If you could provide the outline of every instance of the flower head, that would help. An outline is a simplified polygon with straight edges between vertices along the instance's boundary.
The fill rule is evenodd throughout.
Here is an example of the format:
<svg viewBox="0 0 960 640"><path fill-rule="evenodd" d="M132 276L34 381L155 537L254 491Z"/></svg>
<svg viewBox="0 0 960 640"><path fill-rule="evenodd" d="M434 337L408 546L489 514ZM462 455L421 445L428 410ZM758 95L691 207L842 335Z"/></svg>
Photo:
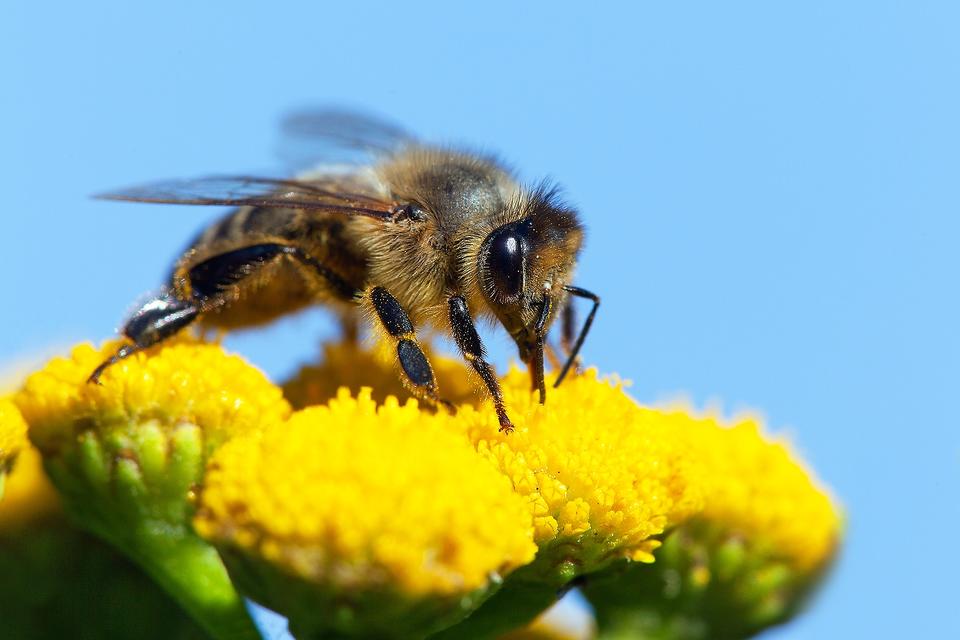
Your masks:
<svg viewBox="0 0 960 640"><path fill-rule="evenodd" d="M4 497L4 479L15 457L26 444L26 436L27 426L19 411L9 398L0 398L0 498Z"/></svg>
<svg viewBox="0 0 960 640"><path fill-rule="evenodd" d="M77 435L87 432L108 436L131 425L154 423L164 430L188 423L203 429L205 455L231 435L257 427L264 420L280 419L290 412L280 391L261 374L238 357L226 355L219 346L182 339L167 344L160 348L138 353L110 367L101 378L101 384L90 384L87 380L92 370L116 350L116 343L108 343L99 349L86 344L76 347L69 358L55 358L42 370L30 376L14 400L30 426L30 438L42 451L52 453L72 444Z"/></svg>
<svg viewBox="0 0 960 640"><path fill-rule="evenodd" d="M793 616L829 565L840 538L841 519L831 498L791 452L786 443L765 437L757 420L749 418L728 425L712 417L696 417L685 411L668 411L678 422L677 436L687 440L703 474L704 509L671 532L652 567L620 566L584 587L594 606L602 627L611 635L659 636L666 632L681 638L744 637Z"/></svg>
<svg viewBox="0 0 960 640"><path fill-rule="evenodd" d="M835 502L782 438L773 439L765 435L758 419L750 417L728 424L714 417L686 417L687 427L680 434L687 439L704 475L704 508L700 517L708 522L721 523L728 530L763 547L802 570L812 570L833 556L840 534L841 522ZM672 415L690 416L689 412L677 412Z"/></svg>
<svg viewBox="0 0 960 640"><path fill-rule="evenodd" d="M551 389L547 405L540 405L525 373L516 368L500 381L517 430L510 434L500 432L495 412L489 403L476 403L475 395L460 405L455 419L426 410L417 419L422 423L437 423L467 439L471 446L507 478L516 493L522 497L534 520L534 537L541 550L539 558L558 585L621 557L652 562L652 552L660 542L654 537L700 508L701 500L700 475L689 452L689 443L673 436L672 417L639 407L615 380L600 379L595 371L570 378L559 388ZM311 399L322 399L337 380L337 371L348 371L353 385L397 378L388 364L368 351L339 345L327 348L327 357L336 359L337 367L313 367L302 370L287 388L316 390ZM432 357L441 390L453 388L464 394L468 372L452 358Z"/></svg>
<svg viewBox="0 0 960 640"><path fill-rule="evenodd" d="M830 562L840 534L836 507L783 444L765 439L754 420L730 426L686 412L643 408L626 395L619 381L600 378L594 370L570 378L541 405L525 373L514 368L500 381L516 430L503 434L494 408L469 393L472 384L459 362L433 357L440 388L462 398L454 415L398 400L385 391L398 388L390 363L350 343L325 347L325 363L305 369L283 388L299 411L292 412L280 389L251 367L217 347L182 338L108 368L100 388L85 379L112 349L80 348L31 377L13 399L68 509L80 522L139 562L215 635L235 636L239 599L224 571L249 596L286 614L297 636L419 637L437 632L436 639L493 635L525 625L556 599L557 590L584 575L603 629L656 630L672 624L721 634L755 630L789 616ZM343 381L354 389L381 383L381 395L336 387Z"/></svg>
<svg viewBox="0 0 960 640"><path fill-rule="evenodd" d="M535 562L509 575L501 589L464 623L445 632L444 638L474 633L474 627L488 633L499 624L523 624L555 600L558 589L579 575L594 572L621 558L650 562L663 532L701 508L701 476L686 440L674 437L673 418L638 406L616 381L600 379L594 370L568 380L561 388L551 390L547 404L542 406L530 389L527 374L515 369L500 381L517 430L509 434L500 432L496 414L490 403L461 403L455 416L421 409L413 420L420 430L439 428L466 442L477 458L498 471L526 507L539 550ZM394 375L387 364L355 350L340 365L355 383ZM320 367L303 370L296 378L296 388L327 389L337 381L324 378L337 372ZM467 373L455 361L433 357L441 390L456 387L448 375L466 379ZM378 431L389 427L395 416L383 411L376 418ZM351 365L349 358L356 356L365 366Z"/></svg>
<svg viewBox="0 0 960 640"><path fill-rule="evenodd" d="M85 344L74 349L70 358L57 358L29 377L13 398L28 426L30 438L44 456L45 467L64 500L64 507L79 524L111 543L135 560L204 624L209 634L252 635L256 633L214 549L201 541L190 528L193 488L200 482L207 456L230 436L257 428L262 420L277 421L290 413L280 391L255 369L216 346L183 339L126 359L107 370L99 386L86 381L92 370L116 349L115 343L98 350Z"/></svg>
<svg viewBox="0 0 960 640"><path fill-rule="evenodd" d="M284 395L295 408L324 404L336 397L340 388L346 388L356 395L364 388L368 388L373 400L381 405L391 395L403 402L414 397L400 381L392 361L393 351L379 343L373 348L368 348L355 340L324 343L321 361L317 364L302 367L295 376L283 384ZM423 348L430 361L444 399L457 405L476 404L481 397L478 393L479 385L471 378L471 374L459 360L434 354L428 344L422 344Z"/></svg>
<svg viewBox="0 0 960 640"><path fill-rule="evenodd" d="M675 437L676 424L673 417L639 407L616 382L598 378L595 369L569 379L561 388L551 389L548 404L539 404L524 373L514 368L503 381L504 391L518 427L512 435L499 432L491 409L461 410L456 424L482 456L490 460L510 480L516 492L523 496L534 516L535 536L543 554L554 562L569 563L574 575L594 571L620 557L650 563L659 542L655 537L701 508L700 473L686 441Z"/></svg>
<svg viewBox="0 0 960 640"><path fill-rule="evenodd" d="M447 426L450 416L422 412L413 400L402 406L392 397L378 408L367 389L354 399L344 388L328 405L308 408L283 421L229 442L211 459L195 524L198 531L222 549L228 560L238 554L243 560L227 562L236 575L257 571L260 578L271 575L275 593L266 595L262 586L252 585L252 593L291 617L291 624L309 636L326 624L337 633L395 634L417 616L417 608L430 601L438 623L444 616L463 617L464 598L489 588L498 577L532 560L535 553L529 509L505 479ZM308 599L298 603L294 584L310 586ZM317 606L326 601L333 609Z"/></svg>
<svg viewBox="0 0 960 640"><path fill-rule="evenodd" d="M9 532L20 531L27 525L43 520L49 516L59 516L61 512L59 497L43 470L41 457L38 451L28 444L21 451L17 457L6 483L6 490L0 502L0 532Z"/></svg>

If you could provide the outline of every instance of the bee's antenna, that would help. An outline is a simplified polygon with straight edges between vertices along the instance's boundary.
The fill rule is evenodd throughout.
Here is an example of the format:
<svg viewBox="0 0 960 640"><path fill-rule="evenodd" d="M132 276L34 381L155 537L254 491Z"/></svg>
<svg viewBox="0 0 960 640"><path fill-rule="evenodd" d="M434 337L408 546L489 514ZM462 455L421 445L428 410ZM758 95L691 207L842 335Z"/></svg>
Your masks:
<svg viewBox="0 0 960 640"><path fill-rule="evenodd" d="M563 289L573 295L591 300L593 305L582 327L565 364L553 386L558 387L564 379L576 359L591 326L600 303L600 297L593 293L579 287L563 285Z"/></svg>

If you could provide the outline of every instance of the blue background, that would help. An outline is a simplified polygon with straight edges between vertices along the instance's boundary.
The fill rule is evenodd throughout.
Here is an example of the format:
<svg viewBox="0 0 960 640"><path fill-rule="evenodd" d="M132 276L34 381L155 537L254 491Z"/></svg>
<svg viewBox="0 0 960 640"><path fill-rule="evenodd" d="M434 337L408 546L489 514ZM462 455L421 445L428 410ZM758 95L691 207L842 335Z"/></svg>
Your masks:
<svg viewBox="0 0 960 640"><path fill-rule="evenodd" d="M727 410L761 409L775 428L788 428L800 450L844 503L849 517L847 544L834 576L809 614L769 638L960 636L956 604L960 431L956 416L960 361L957 246L960 42L956 4L923 2L673 3L668 7L485 2L465 7L405 7L354 2L289 4L80 2L51 4L7 0L0 21L3 256L0 361L10 366L80 341L108 337L134 299L157 284L186 240L218 211L90 201L90 192L158 178L274 167L275 121L290 107L333 102L377 111L434 140L464 142L499 151L531 179L551 174L582 210L590 232L577 283L600 292L605 302L585 351L588 361L633 379L635 396L648 402L685 394L698 406L717 401ZM232 337L229 344L278 377L315 353L318 339L334 332L329 317L319 310L258 333ZM501 368L510 357L502 334L490 338Z"/></svg>

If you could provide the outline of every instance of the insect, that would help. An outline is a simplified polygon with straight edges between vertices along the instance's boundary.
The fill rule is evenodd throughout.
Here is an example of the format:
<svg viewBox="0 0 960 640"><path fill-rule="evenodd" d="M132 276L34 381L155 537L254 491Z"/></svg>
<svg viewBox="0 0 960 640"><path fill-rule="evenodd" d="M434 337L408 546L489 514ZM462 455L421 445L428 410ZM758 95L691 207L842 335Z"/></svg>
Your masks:
<svg viewBox="0 0 960 640"><path fill-rule="evenodd" d="M283 134L297 144L369 157L367 163L327 164L292 179L229 176L159 182L102 194L104 199L153 203L237 206L234 210L204 230L175 264L167 285L132 315L121 330L128 341L91 373L90 382L97 383L108 366L168 338L192 324L219 329L253 327L318 302L338 306L348 315L363 308L395 349L400 379L414 395L437 406L443 404L430 364L419 343L414 327L425 325L449 334L490 394L503 432L512 430L499 384L474 324L474 316L494 317L514 340L541 401L545 401L544 361L545 337L554 320L561 315L566 359L554 386L560 384L575 361L599 307L599 296L570 284L584 235L576 212L559 200L556 190L543 185L527 189L493 158L424 144L393 125L349 112L319 110L295 114L283 121ZM592 306L576 338L571 295L591 300Z"/></svg>

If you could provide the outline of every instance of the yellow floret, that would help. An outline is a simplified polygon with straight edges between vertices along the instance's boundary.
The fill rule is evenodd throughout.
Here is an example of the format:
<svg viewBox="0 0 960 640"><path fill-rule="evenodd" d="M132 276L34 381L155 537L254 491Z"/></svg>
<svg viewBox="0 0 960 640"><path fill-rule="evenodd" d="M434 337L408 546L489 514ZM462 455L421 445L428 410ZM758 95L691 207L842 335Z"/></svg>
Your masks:
<svg viewBox="0 0 960 640"><path fill-rule="evenodd" d="M464 593L487 585L492 575L506 572L531 560L535 553L530 514L522 499L510 490L510 484L444 424L453 418L421 411L413 401L401 407L393 397L378 409L366 389L355 399L344 390L328 406L308 408L263 432L232 440L214 456L209 467L195 525L200 534L220 545L232 546L265 559L300 578L335 589L399 590L410 595Z"/></svg>
<svg viewBox="0 0 960 640"><path fill-rule="evenodd" d="M660 544L653 537L697 511L701 505L700 472L687 444L675 436L677 418L639 407L617 383L598 379L595 370L569 379L559 388L549 390L547 403L542 406L530 392L528 375L514 368L502 382L516 432L501 433L492 407L461 410L456 423L483 456L491 460L511 481L516 491L523 496L535 518L537 544L563 546L581 565L580 570L591 570L617 557L653 562L652 551ZM579 542L579 548L565 544Z"/></svg>
<svg viewBox="0 0 960 640"><path fill-rule="evenodd" d="M840 536L841 520L836 505L814 476L794 455L785 441L766 437L757 419L747 418L728 425L713 417L686 417L689 426L680 433L689 443L704 475L704 508L701 518L749 540L757 549L791 561L801 570L816 567L832 556ZM690 416L685 412L672 412L674 416Z"/></svg>
<svg viewBox="0 0 960 640"><path fill-rule="evenodd" d="M30 427L30 438L44 452L57 450L61 446L71 444L78 431L113 424L145 424L154 419L166 425L182 421L201 426L210 448L230 434L243 432L264 422L272 422L287 416L289 408L280 391L259 372L239 357L226 355L218 345L204 344L185 338L169 342L161 348L141 352L108 368L99 385L86 382L92 371L116 350L118 343L108 343L98 350L88 344L76 347L69 358L56 358L29 378L14 399Z"/></svg>

